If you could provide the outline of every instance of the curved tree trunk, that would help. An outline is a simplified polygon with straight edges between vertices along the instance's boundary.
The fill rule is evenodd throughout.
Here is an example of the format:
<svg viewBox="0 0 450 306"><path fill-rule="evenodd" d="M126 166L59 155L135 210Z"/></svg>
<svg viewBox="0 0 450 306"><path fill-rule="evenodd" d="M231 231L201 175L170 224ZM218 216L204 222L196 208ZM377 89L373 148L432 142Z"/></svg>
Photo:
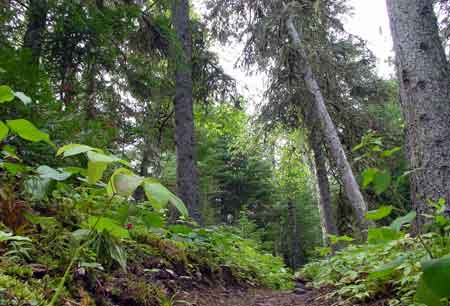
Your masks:
<svg viewBox="0 0 450 306"><path fill-rule="evenodd" d="M401 103L406 123L406 141L410 166L413 171L411 175L411 195L414 208L420 213L426 212L430 208L426 201L446 199L447 212L450 208L450 98L449 93L450 77L447 60L439 36L437 20L433 10L433 1L415 0L387 0L387 4L396 56L397 71L400 84ZM418 218L416 230L420 228L423 218Z"/></svg>
<svg viewBox="0 0 450 306"><path fill-rule="evenodd" d="M173 22L179 43L179 47L175 53L176 66L175 79L176 90L175 97L175 135L177 162L177 193L186 205L192 218L198 222L202 221L199 209L198 182L197 173L195 163L195 135L193 113L193 92L192 69L192 35L190 27L189 14L189 0L174 0L172 11Z"/></svg>
<svg viewBox="0 0 450 306"><path fill-rule="evenodd" d="M309 140L314 156L315 169L317 180L317 184L319 192L319 210L322 224L325 234L324 240L328 243L327 235L339 235L335 218L334 219L331 201L331 196L326 164L326 158L324 150L321 144L320 133L316 128L312 128L309 136Z"/></svg>
<svg viewBox="0 0 450 306"><path fill-rule="evenodd" d="M361 228L364 229L368 227L368 223L365 218L367 210L367 206L355 178L338 135L337 131L327 110L324 99L309 62L306 52L303 47L300 34L294 25L292 16L289 16L286 21L286 25L291 39L293 43L293 47L298 51L301 60L302 76L307 88L314 98L313 108L317 115L323 129L323 134L330 149L332 155L335 160L343 182L346 194L352 206L358 222Z"/></svg>

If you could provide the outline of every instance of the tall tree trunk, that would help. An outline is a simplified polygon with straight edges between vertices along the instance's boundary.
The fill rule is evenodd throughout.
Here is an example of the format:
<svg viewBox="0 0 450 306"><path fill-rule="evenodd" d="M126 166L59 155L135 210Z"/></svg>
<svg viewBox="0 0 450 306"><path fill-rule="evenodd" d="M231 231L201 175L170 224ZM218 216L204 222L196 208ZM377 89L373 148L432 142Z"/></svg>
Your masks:
<svg viewBox="0 0 450 306"><path fill-rule="evenodd" d="M326 164L326 159L324 149L322 146L320 134L317 128L313 127L309 135L309 140L314 156L314 161L317 180L317 184L319 192L319 208L322 226L324 229L325 235L324 240L329 243L327 235L338 235L338 231L335 219L333 216L333 211L331 203L331 196Z"/></svg>
<svg viewBox="0 0 450 306"><path fill-rule="evenodd" d="M85 102L85 107L84 111L86 120L94 120L96 117L96 102L97 86L97 82L96 78L97 74L97 66L96 59L94 56L89 67L87 74L88 82L86 92L87 90L87 96Z"/></svg>
<svg viewBox="0 0 450 306"><path fill-rule="evenodd" d="M23 45L24 48L30 48L32 55L32 60L33 64L38 64L40 56L42 51L43 35L46 29L46 21L48 10L48 5L47 0L30 0L28 9L27 14L27 22L28 22Z"/></svg>
<svg viewBox="0 0 450 306"><path fill-rule="evenodd" d="M437 201L442 198L446 200L447 213L450 209L450 98L449 94L450 76L444 50L439 37L437 21L433 8L433 1L415 0L387 0L388 12L396 56L396 63L400 86L401 103L406 123L406 142L410 166L413 171L411 175L411 195L413 206L419 214L425 212L429 209L428 200ZM415 228L418 230L425 219L419 217Z"/></svg>
<svg viewBox="0 0 450 306"><path fill-rule="evenodd" d="M198 180L195 162L195 134L193 114L193 92L192 69L192 35L190 27L189 12L189 0L174 0L172 12L173 23L179 43L179 48L176 48L175 56L176 62L175 83L176 87L175 100L175 135L177 162L177 194L183 200L187 207L192 218L198 222L202 222L199 207L198 184Z"/></svg>
<svg viewBox="0 0 450 306"><path fill-rule="evenodd" d="M323 134L340 173L348 199L351 203L358 222L361 228L364 229L368 227L368 223L364 217L368 209L353 173L333 122L326 108L324 99L309 62L307 54L303 47L300 34L294 25L292 16L288 16L286 20L286 25L293 43L294 48L298 51L301 60L302 76L307 88L314 98L313 108L317 114L323 130Z"/></svg>
<svg viewBox="0 0 450 306"><path fill-rule="evenodd" d="M300 239L297 211L296 207L294 203L290 201L288 204L288 218L290 241L290 266L295 270L297 270L303 262L301 247L299 239Z"/></svg>

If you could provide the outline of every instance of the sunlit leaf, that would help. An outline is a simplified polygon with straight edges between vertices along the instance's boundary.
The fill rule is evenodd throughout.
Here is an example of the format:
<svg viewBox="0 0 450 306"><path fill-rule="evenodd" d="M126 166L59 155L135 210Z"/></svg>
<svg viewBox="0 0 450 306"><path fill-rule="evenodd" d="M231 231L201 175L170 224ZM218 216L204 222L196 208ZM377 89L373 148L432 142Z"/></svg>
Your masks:
<svg viewBox="0 0 450 306"><path fill-rule="evenodd" d="M340 242L351 242L355 240L351 237L344 235L341 236L331 235L332 234L328 235L329 239L331 243L332 244L336 244Z"/></svg>
<svg viewBox="0 0 450 306"><path fill-rule="evenodd" d="M152 180L147 180L143 182L143 187L148 200L151 202L154 201L158 202L162 205L166 206L170 202L183 216L187 216L188 214L187 208L181 200L169 190L161 184Z"/></svg>
<svg viewBox="0 0 450 306"><path fill-rule="evenodd" d="M1 86L0 87L0 104L2 103L9 102L13 100L14 100L14 94L13 90L10 87L3 85Z"/></svg>
<svg viewBox="0 0 450 306"><path fill-rule="evenodd" d="M373 168L369 168L365 170L364 171L362 174L363 178L363 182L362 184L364 188L370 185L372 182L374 178L378 171L378 169Z"/></svg>
<svg viewBox="0 0 450 306"><path fill-rule="evenodd" d="M410 223L415 219L417 214L416 213L415 211L412 211L407 214L407 215L400 217L399 217L392 222L390 226L390 228L391 228L396 231L400 231L403 225Z"/></svg>
<svg viewBox="0 0 450 306"><path fill-rule="evenodd" d="M405 235L401 232L396 231L388 227L382 227L378 228L369 228L368 233L368 242L373 244L380 243L385 243L394 240L398 239L404 236Z"/></svg>
<svg viewBox="0 0 450 306"><path fill-rule="evenodd" d="M129 238L130 236L128 231L121 225L114 220L106 217L97 217L91 216L88 220L86 226L90 228L94 228L95 230L99 232L106 231L114 237L119 238Z"/></svg>
<svg viewBox="0 0 450 306"><path fill-rule="evenodd" d="M125 196L129 196L133 194L133 193L143 182L144 178L136 175L130 170L125 168L116 169L110 178L107 189L109 195L117 194Z"/></svg>
<svg viewBox="0 0 450 306"><path fill-rule="evenodd" d="M193 228L186 225L181 224L177 224L169 227L169 229L172 233L181 234L187 235L193 231Z"/></svg>
<svg viewBox="0 0 450 306"><path fill-rule="evenodd" d="M391 183L392 178L388 171L378 171L374 177L372 182L376 193L380 194L386 191L389 187Z"/></svg>
<svg viewBox="0 0 450 306"><path fill-rule="evenodd" d="M108 164L106 163L98 162L94 162L90 160L88 162L88 183L90 184L94 184L101 180L103 176L104 171L107 169Z"/></svg>
<svg viewBox="0 0 450 306"><path fill-rule="evenodd" d="M5 124L3 123L5 122L0 121L0 141L1 141L7 137L9 130L8 126Z"/></svg>
<svg viewBox="0 0 450 306"><path fill-rule="evenodd" d="M45 165L44 165L37 168L36 171L41 177L55 180L59 181L63 181L67 179L71 176L71 173L65 172L58 169L58 170Z"/></svg>
<svg viewBox="0 0 450 306"><path fill-rule="evenodd" d="M64 146L59 149L58 150L56 155L58 156L62 154L63 154L64 157L67 157L76 155L90 151L92 151L95 149L91 147L86 145L76 144L69 144Z"/></svg>
<svg viewBox="0 0 450 306"><path fill-rule="evenodd" d="M395 270L398 267L405 261L407 257L405 256L399 256L399 257L395 259L395 260L388 263L384 264L377 268L373 271L369 273L369 279L374 279L383 278L388 276L392 274Z"/></svg>
<svg viewBox="0 0 450 306"><path fill-rule="evenodd" d="M395 147L389 150L386 150L381 153L381 157L383 158L387 157L391 157L393 155L397 152L401 151L401 147Z"/></svg>
<svg viewBox="0 0 450 306"><path fill-rule="evenodd" d="M111 163L121 160L115 156L111 155L108 155L101 153L93 151L88 151L87 154L89 160L96 163Z"/></svg>
<svg viewBox="0 0 450 306"><path fill-rule="evenodd" d="M378 209L367 212L366 216L366 219L374 221L380 220L390 215L393 209L393 207L391 206L382 206L378 208Z"/></svg>
<svg viewBox="0 0 450 306"><path fill-rule="evenodd" d="M154 212L145 212L141 217L144 224L147 228L159 228L163 227L165 222L164 221L163 217L161 215Z"/></svg>
<svg viewBox="0 0 450 306"><path fill-rule="evenodd" d="M36 142L43 141L53 145L48 134L45 133L36 128L32 123L27 120L23 119L18 119L14 120L7 120L7 124L12 131L17 134L22 138L29 141Z"/></svg>
<svg viewBox="0 0 450 306"><path fill-rule="evenodd" d="M1 153L6 157L4 158L14 159L18 161L22 160L17 156L17 152L15 147L13 146L8 145L4 145L1 149Z"/></svg>
<svg viewBox="0 0 450 306"><path fill-rule="evenodd" d="M13 175L16 175L20 173L25 173L30 172L30 167L27 166L19 163L15 163L3 162L1 163L0 164L0 168L2 168L6 170L9 173Z"/></svg>

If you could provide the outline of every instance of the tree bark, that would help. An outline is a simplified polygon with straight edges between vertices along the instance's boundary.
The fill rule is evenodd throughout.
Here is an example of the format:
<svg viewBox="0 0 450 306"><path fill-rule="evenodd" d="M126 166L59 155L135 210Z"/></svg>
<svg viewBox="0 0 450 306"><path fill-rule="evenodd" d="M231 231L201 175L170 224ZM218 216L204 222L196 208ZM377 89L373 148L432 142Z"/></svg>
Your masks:
<svg viewBox="0 0 450 306"><path fill-rule="evenodd" d="M30 0L27 15L28 22L26 31L25 33L23 47L31 50L33 64L38 64L42 51L43 35L46 29L46 22L48 10L48 5L47 0Z"/></svg>
<svg viewBox="0 0 450 306"><path fill-rule="evenodd" d="M325 235L324 239L327 244L329 243L328 235L339 235L333 212L331 201L331 196L326 164L326 158L324 150L321 144L320 134L316 127L311 129L309 136L309 140L314 156L315 169L317 180L317 184L319 192L319 209L322 226L324 229Z"/></svg>
<svg viewBox="0 0 450 306"><path fill-rule="evenodd" d="M438 24L433 8L433 1L417 0L387 0L388 12L396 56L396 64L400 87L401 104L406 122L406 142L410 166L413 171L410 178L412 204L419 214L429 211L428 201L446 200L447 214L450 208L450 102L449 91L450 79L449 66L439 36ZM418 230L423 222L424 218L418 218L415 229Z"/></svg>
<svg viewBox="0 0 450 306"><path fill-rule="evenodd" d="M309 62L307 54L303 47L300 34L294 25L292 16L288 16L286 23L287 28L294 47L299 54L301 61L302 76L308 90L314 98L313 108L317 115L323 129L323 134L331 152L341 176L347 196L352 205L356 217L361 229L365 229L369 226L365 216L368 209L353 173L333 122L326 108L324 99Z"/></svg>
<svg viewBox="0 0 450 306"><path fill-rule="evenodd" d="M290 201L288 204L288 221L290 233L290 259L289 261L292 269L297 270L303 262L303 259L301 255L300 242L300 236L298 223L297 216L297 211L294 203Z"/></svg>
<svg viewBox="0 0 450 306"><path fill-rule="evenodd" d="M192 69L192 35L190 27L189 12L189 0L175 0L172 9L172 13L173 23L179 43L179 48L176 48L175 57L176 66L175 79L176 90L175 95L175 135L177 162L177 193L186 205L192 218L197 222L201 222L201 215L199 209L198 182L197 173L195 162L195 132L193 114L193 92Z"/></svg>

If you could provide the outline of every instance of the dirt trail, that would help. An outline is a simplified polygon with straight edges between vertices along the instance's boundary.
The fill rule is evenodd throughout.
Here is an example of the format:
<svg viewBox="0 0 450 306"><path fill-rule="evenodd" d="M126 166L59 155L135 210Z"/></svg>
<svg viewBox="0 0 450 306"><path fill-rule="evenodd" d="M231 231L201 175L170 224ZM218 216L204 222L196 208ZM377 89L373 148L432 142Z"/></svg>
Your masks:
<svg viewBox="0 0 450 306"><path fill-rule="evenodd" d="M217 289L194 291L185 296L180 296L180 300L185 300L193 304L191 306L311 306L313 305L309 302L313 294L310 292L306 292L299 294L294 291L282 292L263 289L250 289L246 290L240 289L234 289L232 290L215 288ZM180 306L183 304L179 303Z"/></svg>

